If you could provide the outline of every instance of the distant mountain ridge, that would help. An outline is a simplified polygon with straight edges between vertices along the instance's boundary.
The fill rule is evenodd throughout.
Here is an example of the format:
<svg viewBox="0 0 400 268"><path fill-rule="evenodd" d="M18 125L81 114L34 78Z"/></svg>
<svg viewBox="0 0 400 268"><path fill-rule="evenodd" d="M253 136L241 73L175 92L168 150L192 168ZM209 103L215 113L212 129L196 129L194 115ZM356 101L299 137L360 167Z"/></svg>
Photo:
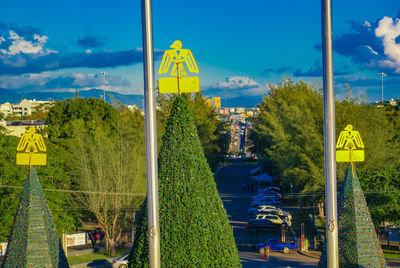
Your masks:
<svg viewBox="0 0 400 268"><path fill-rule="evenodd" d="M221 98L221 106L224 107L239 107L250 108L257 107L259 103L260 104L263 99L263 96L261 95L257 95L253 96L244 96L240 97L230 98L225 99Z"/></svg>
<svg viewBox="0 0 400 268"><path fill-rule="evenodd" d="M50 100L65 100L69 98L74 98L75 94L74 92L36 92L38 91L19 93L15 92L5 89L0 88L0 103L6 103L4 102L15 103L19 103L22 99ZM124 105L134 104L143 109L143 102L144 98L143 95L125 94L114 92L106 92L106 98L107 102L111 102L110 94ZM86 98L90 97L97 98L102 98L104 90L99 89L92 89L78 92L79 97L83 97Z"/></svg>
<svg viewBox="0 0 400 268"><path fill-rule="evenodd" d="M69 98L74 98L75 92L38 92L40 91L18 93L7 89L0 88L0 104L7 102L12 103L19 103L22 99L50 100L65 100ZM262 95L258 95L254 96L246 96L231 98L221 98L221 107L241 107L250 108L255 107L262 101L263 97ZM107 102L112 102L110 96L111 95L117 100L126 105L134 104L143 110L144 104L144 95L123 94L115 92L106 92L106 98ZM92 90L79 91L78 93L79 97L90 98L88 97L98 98L102 98L103 92L105 92L101 89L90 89Z"/></svg>

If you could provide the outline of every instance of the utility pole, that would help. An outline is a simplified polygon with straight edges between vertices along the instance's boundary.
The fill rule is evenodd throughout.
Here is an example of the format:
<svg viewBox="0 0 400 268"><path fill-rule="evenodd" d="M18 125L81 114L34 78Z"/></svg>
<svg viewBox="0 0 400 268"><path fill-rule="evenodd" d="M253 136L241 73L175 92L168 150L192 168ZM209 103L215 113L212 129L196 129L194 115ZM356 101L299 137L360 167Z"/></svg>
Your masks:
<svg viewBox="0 0 400 268"><path fill-rule="evenodd" d="M106 89L105 86L106 88L105 83L105 78L107 74L104 70L103 72L100 72L100 76L102 77L103 83L103 92L104 90L103 97L105 103L106 98L105 93Z"/></svg>
<svg viewBox="0 0 400 268"><path fill-rule="evenodd" d="M335 146L336 144L335 131L335 100L333 82L333 63L332 40L332 13L331 0L321 0L322 14L322 20L323 76L324 100L324 128L325 160L325 184L326 204L326 219L327 263L328 268L339 268L338 260L339 258L338 249L338 231L337 208L336 164Z"/></svg>
<svg viewBox="0 0 400 268"><path fill-rule="evenodd" d="M383 95L383 77L387 75L386 74L382 72L377 75L381 76L381 82L382 96L382 105L384 100Z"/></svg>
<svg viewBox="0 0 400 268"><path fill-rule="evenodd" d="M149 247L149 266L152 268L160 268L160 239L159 216L158 180L157 146L156 123L155 94L154 61L153 37L151 0L142 0L142 30L143 52L144 84L145 114L146 149L147 192L148 220Z"/></svg>

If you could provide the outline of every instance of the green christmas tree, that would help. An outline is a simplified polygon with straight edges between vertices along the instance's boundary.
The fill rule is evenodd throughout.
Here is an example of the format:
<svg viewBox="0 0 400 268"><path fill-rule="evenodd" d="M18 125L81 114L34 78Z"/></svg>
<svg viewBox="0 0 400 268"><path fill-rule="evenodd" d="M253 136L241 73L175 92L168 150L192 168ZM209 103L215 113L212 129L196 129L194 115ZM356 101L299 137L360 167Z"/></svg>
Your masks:
<svg viewBox="0 0 400 268"><path fill-rule="evenodd" d="M365 198L356 173L353 166L349 165L341 188L338 203L338 219L339 253L339 261L340 267L387 267L385 259L380 245L376 235L374 227ZM326 250L320 260L319 267L326 267Z"/></svg>
<svg viewBox="0 0 400 268"><path fill-rule="evenodd" d="M53 220L37 176L34 168L32 168L30 176L28 172L28 174L20 200L15 218L13 227L10 235L3 265L4 268L9 267L69 267Z"/></svg>
<svg viewBox="0 0 400 268"><path fill-rule="evenodd" d="M183 98L177 97L174 102L162 141L162 145L159 157L159 209L161 260L162 267L240 267L240 261L234 239L223 204L219 196L213 176L204 156L203 150L198 137L196 128L186 102ZM129 259L129 267L148 267L148 239L146 202L142 207L133 246Z"/></svg>

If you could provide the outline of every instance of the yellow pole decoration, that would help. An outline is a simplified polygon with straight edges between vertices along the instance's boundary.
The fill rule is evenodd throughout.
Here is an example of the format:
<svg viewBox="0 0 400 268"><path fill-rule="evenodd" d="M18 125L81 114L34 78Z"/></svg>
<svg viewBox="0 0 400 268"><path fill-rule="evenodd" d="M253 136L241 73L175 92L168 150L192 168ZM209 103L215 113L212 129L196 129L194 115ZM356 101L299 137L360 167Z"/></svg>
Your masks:
<svg viewBox="0 0 400 268"><path fill-rule="evenodd" d="M339 138L336 145L336 162L347 162L351 163L356 162L364 162L364 145L362 140L358 131L353 130L353 125L347 125L345 129L340 133Z"/></svg>
<svg viewBox="0 0 400 268"><path fill-rule="evenodd" d="M36 165L46 165L46 154L40 152L46 152L46 147L42 136L36 133L36 129L34 127L30 127L26 133L22 135L17 147L16 164L19 165L25 165L30 167Z"/></svg>
<svg viewBox="0 0 400 268"><path fill-rule="evenodd" d="M173 49L166 50L163 56L160 67L158 73L161 74L166 74L170 72L170 77L163 77L159 79L159 93L179 93L199 92L200 88L200 84L199 77L193 76L188 76L188 71L194 73L198 73L199 71L198 67L192 53L189 49L182 49L182 41L177 40L169 47Z"/></svg>

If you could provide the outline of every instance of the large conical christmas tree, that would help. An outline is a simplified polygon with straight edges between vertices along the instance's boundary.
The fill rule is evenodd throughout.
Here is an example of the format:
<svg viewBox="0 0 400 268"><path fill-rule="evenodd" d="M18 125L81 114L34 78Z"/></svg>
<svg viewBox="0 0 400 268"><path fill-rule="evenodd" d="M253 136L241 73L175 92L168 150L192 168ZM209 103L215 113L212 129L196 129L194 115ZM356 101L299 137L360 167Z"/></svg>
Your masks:
<svg viewBox="0 0 400 268"><path fill-rule="evenodd" d="M161 261L162 267L240 267L240 261L234 239L223 204L219 196L214 179L206 160L191 113L188 109L186 101L181 97L177 97L174 102L162 141L163 141L159 157L159 200ZM139 222L136 231L134 244L129 259L129 267L148 267L148 242L146 205L144 204L140 213Z"/></svg>
<svg viewBox="0 0 400 268"><path fill-rule="evenodd" d="M356 173L354 167L349 165L341 188L338 203L339 259L340 267L387 267L385 259L380 245L376 235L374 227L365 198ZM326 253L321 256L319 267L326 267Z"/></svg>
<svg viewBox="0 0 400 268"><path fill-rule="evenodd" d="M9 267L39 267L43 268L52 267L68 267L68 263L58 236L57 231L37 176L34 168L32 168L30 176L28 172L28 174L20 200L15 218L13 227L10 235L3 265L4 268Z"/></svg>

